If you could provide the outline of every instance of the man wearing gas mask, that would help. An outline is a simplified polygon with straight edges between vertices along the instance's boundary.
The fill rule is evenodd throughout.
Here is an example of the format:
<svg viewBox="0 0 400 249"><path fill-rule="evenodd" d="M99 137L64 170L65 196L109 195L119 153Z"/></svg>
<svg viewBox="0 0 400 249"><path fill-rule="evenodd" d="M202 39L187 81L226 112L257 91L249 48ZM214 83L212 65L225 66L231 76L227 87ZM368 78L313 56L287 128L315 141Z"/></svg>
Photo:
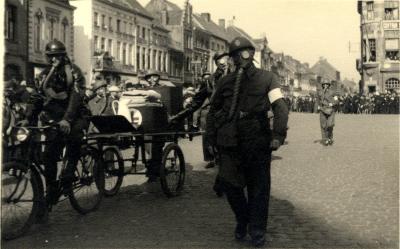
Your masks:
<svg viewBox="0 0 400 249"><path fill-rule="evenodd" d="M217 83L220 78L228 73L228 54L223 52L218 52L214 55L213 59L217 67L215 73L209 77L205 78L205 76L210 74L205 74L203 75L204 83L200 89L195 95L191 103L187 105L185 109L169 119L172 123L176 123L183 119L187 118L191 115L197 110L202 107L206 99L212 95L214 89L214 85Z"/></svg>
<svg viewBox="0 0 400 249"><path fill-rule="evenodd" d="M87 128L87 122L85 117L88 113L88 110L84 103L85 89L85 80L80 69L70 61L67 55L66 48L62 42L55 39L46 45L46 54L49 64L39 76L40 82L39 93L31 97L27 105L27 119L22 124L34 124L39 116L42 125L57 123L60 129L56 130L48 130L45 135L49 142L45 147L44 154L45 173L47 188L47 195L46 199L50 202L57 201L56 194L58 192L56 183L57 169L57 165L64 146L66 146L66 156L68 161L65 172L62 172L62 182L69 185L74 176L74 171L80 156L80 147L83 136L83 130Z"/></svg>
<svg viewBox="0 0 400 249"><path fill-rule="evenodd" d="M270 174L271 152L278 149L284 142L286 136L288 117L288 108L283 98L277 76L273 73L256 68L253 63L255 48L250 41L243 37L236 37L230 44L229 53L235 65L235 71L227 75L220 80L211 100L211 105L207 120L207 132L210 142L218 147L220 158L220 168L219 175L222 180L228 201L236 217L237 224L234 235L237 240L243 240L249 232L254 246L262 246L265 242L270 191ZM272 108L274 115L272 130L266 113ZM247 199L244 191L247 186Z"/></svg>

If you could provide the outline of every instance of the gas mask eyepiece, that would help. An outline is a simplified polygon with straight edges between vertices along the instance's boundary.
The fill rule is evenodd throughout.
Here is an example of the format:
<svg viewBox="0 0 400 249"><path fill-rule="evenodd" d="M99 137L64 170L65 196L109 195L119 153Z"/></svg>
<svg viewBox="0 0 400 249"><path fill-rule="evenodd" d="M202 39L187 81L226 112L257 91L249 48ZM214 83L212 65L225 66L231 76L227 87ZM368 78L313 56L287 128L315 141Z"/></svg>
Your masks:
<svg viewBox="0 0 400 249"><path fill-rule="evenodd" d="M242 59L247 60L250 58L250 52L247 50L241 50L239 54Z"/></svg>

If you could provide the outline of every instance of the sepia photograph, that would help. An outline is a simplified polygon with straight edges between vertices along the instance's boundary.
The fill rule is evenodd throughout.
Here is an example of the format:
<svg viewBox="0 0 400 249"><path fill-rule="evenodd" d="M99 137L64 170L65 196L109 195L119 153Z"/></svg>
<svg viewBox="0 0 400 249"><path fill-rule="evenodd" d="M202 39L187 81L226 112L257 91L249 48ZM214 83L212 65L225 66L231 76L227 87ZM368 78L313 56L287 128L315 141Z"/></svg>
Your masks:
<svg viewBox="0 0 400 249"><path fill-rule="evenodd" d="M2 101L1 176L1 249L62 248L145 248L149 249L264 248L317 248L326 249L374 248L399 249L400 59L400 0L4 0L1 5L0 46L0 97Z"/></svg>

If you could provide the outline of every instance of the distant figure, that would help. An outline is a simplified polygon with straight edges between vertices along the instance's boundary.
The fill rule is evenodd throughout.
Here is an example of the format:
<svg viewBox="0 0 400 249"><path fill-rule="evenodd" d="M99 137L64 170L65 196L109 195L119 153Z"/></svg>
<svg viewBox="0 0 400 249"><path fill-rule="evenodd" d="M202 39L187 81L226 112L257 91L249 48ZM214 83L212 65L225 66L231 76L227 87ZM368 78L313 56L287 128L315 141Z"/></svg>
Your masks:
<svg viewBox="0 0 400 249"><path fill-rule="evenodd" d="M317 108L320 113L320 122L322 137L322 141L325 146L333 144L333 128L335 123L334 120L335 116L334 105L337 98L335 95L334 91L330 88L331 84L329 80L323 80L321 84L322 84L322 90L318 92L318 96L317 100L318 106Z"/></svg>

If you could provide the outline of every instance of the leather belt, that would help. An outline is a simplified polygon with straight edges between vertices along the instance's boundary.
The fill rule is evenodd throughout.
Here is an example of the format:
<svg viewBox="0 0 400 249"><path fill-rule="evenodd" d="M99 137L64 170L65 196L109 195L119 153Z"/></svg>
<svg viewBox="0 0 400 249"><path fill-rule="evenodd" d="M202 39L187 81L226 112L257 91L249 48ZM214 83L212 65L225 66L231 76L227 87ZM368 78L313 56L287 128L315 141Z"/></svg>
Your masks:
<svg viewBox="0 0 400 249"><path fill-rule="evenodd" d="M247 119L259 117L265 116L266 118L267 116L266 112L247 112L239 111L239 119Z"/></svg>

